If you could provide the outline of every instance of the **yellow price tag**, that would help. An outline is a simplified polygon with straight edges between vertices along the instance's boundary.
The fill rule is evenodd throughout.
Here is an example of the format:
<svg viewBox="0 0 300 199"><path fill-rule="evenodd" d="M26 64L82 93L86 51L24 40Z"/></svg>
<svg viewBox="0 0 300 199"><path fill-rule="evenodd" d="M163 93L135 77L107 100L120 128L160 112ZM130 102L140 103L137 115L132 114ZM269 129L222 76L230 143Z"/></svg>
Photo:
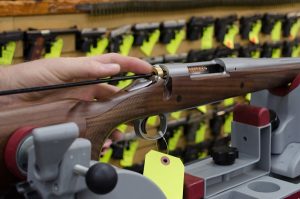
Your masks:
<svg viewBox="0 0 300 199"><path fill-rule="evenodd" d="M120 54L127 56L129 53L134 41L134 39L133 35L129 34L130 35L125 35L123 38L123 40L122 44L120 46Z"/></svg>
<svg viewBox="0 0 300 199"><path fill-rule="evenodd" d="M177 112L173 112L171 113L171 117L172 117L177 120L180 119L180 118L182 111L175 111Z"/></svg>
<svg viewBox="0 0 300 199"><path fill-rule="evenodd" d="M281 21L277 21L274 25L274 26L271 32L271 40L274 41L279 41L281 38L282 27L282 23Z"/></svg>
<svg viewBox="0 0 300 199"><path fill-rule="evenodd" d="M229 99L225 99L224 102L224 106L230 106L234 104L234 98L227 98Z"/></svg>
<svg viewBox="0 0 300 199"><path fill-rule="evenodd" d="M203 113L206 113L207 111L207 106L205 105L201 106L198 106L197 109Z"/></svg>
<svg viewBox="0 0 300 199"><path fill-rule="evenodd" d="M223 44L227 47L231 49L234 49L234 43L236 34L237 35L239 31L238 26L234 24L235 25L233 25L229 28L228 32L224 37L224 39Z"/></svg>
<svg viewBox="0 0 300 199"><path fill-rule="evenodd" d="M251 93L248 93L245 98L247 99L245 100L251 101Z"/></svg>
<svg viewBox="0 0 300 199"><path fill-rule="evenodd" d="M146 154L144 170L144 175L154 182L162 191L165 195L167 199L182 199L183 197L184 170L184 166L182 162L179 158L171 156L166 154L151 150L151 151Z"/></svg>
<svg viewBox="0 0 300 199"><path fill-rule="evenodd" d="M276 48L272 50L272 58L280 58L281 56L281 49L280 48Z"/></svg>
<svg viewBox="0 0 300 199"><path fill-rule="evenodd" d="M134 81L132 80L123 80L118 82L117 87L118 87L122 89L126 87L132 83ZM134 75L134 73L130 72L128 72L126 76Z"/></svg>
<svg viewBox="0 0 300 199"><path fill-rule="evenodd" d="M224 133L226 134L230 134L231 132L231 124L233 120L233 113L231 113L226 117L224 125Z"/></svg>
<svg viewBox="0 0 300 199"><path fill-rule="evenodd" d="M251 52L251 57L254 58L260 58L261 54L260 51L256 50L258 51L255 51Z"/></svg>
<svg viewBox="0 0 300 199"><path fill-rule="evenodd" d="M123 154L123 158L124 159L120 160L120 165L123 167L129 167L133 165L133 162L134 156L138 147L138 141L134 140L136 141L130 141L129 148L125 148Z"/></svg>
<svg viewBox="0 0 300 199"><path fill-rule="evenodd" d="M177 148L178 142L183 133L183 127L180 127L174 131L173 135L168 141L168 149L171 151L175 150Z"/></svg>
<svg viewBox="0 0 300 199"><path fill-rule="evenodd" d="M109 43L109 42L108 38L105 37L105 38L98 39L97 42L97 46L95 47L91 46L90 48L90 52L85 53L87 54L85 55L90 56L100 55L104 53Z"/></svg>
<svg viewBox="0 0 300 199"><path fill-rule="evenodd" d="M300 53L300 45L296 45L298 46L294 46L292 50L292 54L291 57L299 57Z"/></svg>
<svg viewBox="0 0 300 199"><path fill-rule="evenodd" d="M99 161L103 163L108 163L109 162L112 155L113 151L110 147L100 158Z"/></svg>
<svg viewBox="0 0 300 199"><path fill-rule="evenodd" d="M169 44L166 45L167 52L170 54L175 54L183 40L185 39L185 31L186 30L182 29L178 31L176 31L175 36L175 38L171 40Z"/></svg>
<svg viewBox="0 0 300 199"><path fill-rule="evenodd" d="M50 52L45 54L44 57L47 58L56 58L61 56L61 54L63 46L63 39L59 38L57 39L55 40L57 41L52 42L51 45Z"/></svg>
<svg viewBox="0 0 300 199"><path fill-rule="evenodd" d="M9 42L6 44L7 45L2 47L2 57L0 57L0 65L8 65L12 64L13 59L16 47L16 42Z"/></svg>
<svg viewBox="0 0 300 199"><path fill-rule="evenodd" d="M259 34L261 30L262 26L262 21L260 20L258 20L254 25L252 29L249 33L249 41L250 41L255 44L259 44Z"/></svg>
<svg viewBox="0 0 300 199"><path fill-rule="evenodd" d="M213 47L214 25L210 25L210 26L204 28L203 33L203 35L201 39L201 49L209 49Z"/></svg>
<svg viewBox="0 0 300 199"><path fill-rule="evenodd" d="M117 126L117 128L120 132L125 133L125 132L127 129L127 125L125 124L121 124Z"/></svg>
<svg viewBox="0 0 300 199"><path fill-rule="evenodd" d="M297 37L300 26L300 20L299 18L296 22L296 23L293 24L290 31L290 35L289 38L291 39L295 39Z"/></svg>
<svg viewBox="0 0 300 199"><path fill-rule="evenodd" d="M147 123L147 124L151 126L155 126L157 121L157 117L159 116L152 116L148 118Z"/></svg>
<svg viewBox="0 0 300 199"><path fill-rule="evenodd" d="M143 41L143 43L141 47L140 48L141 50L146 56L150 56L155 45L158 41L160 36L160 30L155 30L150 36L148 40L149 41Z"/></svg>
<svg viewBox="0 0 300 199"><path fill-rule="evenodd" d="M195 137L195 143L199 143L204 141L205 140L205 136L207 128L207 124L205 123L201 123L199 128L196 132Z"/></svg>

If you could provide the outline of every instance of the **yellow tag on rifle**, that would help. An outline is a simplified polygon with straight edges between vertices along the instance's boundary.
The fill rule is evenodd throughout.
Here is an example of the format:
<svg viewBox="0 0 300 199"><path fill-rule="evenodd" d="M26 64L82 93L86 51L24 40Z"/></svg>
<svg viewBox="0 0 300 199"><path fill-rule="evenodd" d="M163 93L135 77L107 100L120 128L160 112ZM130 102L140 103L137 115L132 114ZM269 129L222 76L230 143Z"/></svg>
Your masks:
<svg viewBox="0 0 300 199"><path fill-rule="evenodd" d="M248 93L245 98L247 99L245 100L251 101L251 93Z"/></svg>
<svg viewBox="0 0 300 199"><path fill-rule="evenodd" d="M106 163L108 163L109 162L113 152L113 149L112 148L108 148L110 149L106 149L108 150L100 157L99 162Z"/></svg>
<svg viewBox="0 0 300 199"><path fill-rule="evenodd" d="M127 125L125 124L119 124L121 125L117 126L117 128L120 132L125 133L125 132L127 129Z"/></svg>
<svg viewBox="0 0 300 199"><path fill-rule="evenodd" d="M120 54L127 56L129 53L134 41L134 39L133 35L129 34L130 35L125 35L123 38L123 40L122 44L120 46Z"/></svg>
<svg viewBox="0 0 300 199"><path fill-rule="evenodd" d="M177 112L173 112L171 113L171 117L172 117L177 120L180 119L180 118L182 111L175 111Z"/></svg>
<svg viewBox="0 0 300 199"><path fill-rule="evenodd" d="M296 23L293 24L290 31L290 35L289 38L291 39L295 39L297 37L300 26L300 20L299 18L296 22Z"/></svg>
<svg viewBox="0 0 300 199"><path fill-rule="evenodd" d="M208 153L206 152L202 152L199 154L199 158L202 159L207 157L208 155Z"/></svg>
<svg viewBox="0 0 300 199"><path fill-rule="evenodd" d="M154 31L149 37L148 41L145 40L140 48L143 53L147 56L149 57L150 56L155 45L158 41L160 36L160 29L159 31L158 29Z"/></svg>
<svg viewBox="0 0 300 199"><path fill-rule="evenodd" d="M250 41L255 44L259 44L259 34L261 30L262 26L262 21L260 20L258 20L254 25L252 29L249 33L249 41Z"/></svg>
<svg viewBox="0 0 300 199"><path fill-rule="evenodd" d="M205 140L205 136L207 128L207 124L205 123L200 123L200 127L199 128L196 132L195 137L195 143L199 143L204 141Z"/></svg>
<svg viewBox="0 0 300 199"><path fill-rule="evenodd" d="M234 98L227 98L229 99L225 99L224 102L224 106L230 106L234 104Z"/></svg>
<svg viewBox="0 0 300 199"><path fill-rule="evenodd" d="M279 41L281 38L282 27L282 23L281 21L277 21L274 26L271 32L271 40L274 41Z"/></svg>
<svg viewBox="0 0 300 199"><path fill-rule="evenodd" d="M227 47L231 49L234 49L234 45L235 37L237 34L239 30L237 25L233 24L235 25L232 25L229 29L227 34L225 34L223 44Z"/></svg>
<svg viewBox="0 0 300 199"><path fill-rule="evenodd" d="M123 167L129 167L133 165L133 162L134 156L137 150L138 146L138 141L134 140L136 141L130 141L128 149L126 146L124 149L123 154L123 158L124 159L120 160L120 165Z"/></svg>
<svg viewBox="0 0 300 199"><path fill-rule="evenodd" d="M168 147L169 151L172 151L176 149L178 144L178 142L183 133L183 127L179 127L178 129L174 130L173 136L170 139L169 137L168 143Z"/></svg>
<svg viewBox="0 0 300 199"><path fill-rule="evenodd" d="M118 82L117 87L122 88L124 88L131 84L133 80L122 80ZM134 73L130 72L129 72L125 75L127 76L134 75Z"/></svg>
<svg viewBox="0 0 300 199"><path fill-rule="evenodd" d="M272 50L272 58L280 58L281 56L281 49L280 48L276 48Z"/></svg>
<svg viewBox="0 0 300 199"><path fill-rule="evenodd" d="M8 42L5 47L4 45L1 50L2 50L2 57L0 57L0 65L8 65L12 64L13 59L16 47L16 42Z"/></svg>
<svg viewBox="0 0 300 199"><path fill-rule="evenodd" d="M100 55L104 53L109 43L108 37L107 39L106 37L104 38L98 39L97 42L97 46L95 47L92 46L94 45L91 45L90 50L90 52L85 53L87 54L85 55L90 56Z"/></svg>
<svg viewBox="0 0 300 199"><path fill-rule="evenodd" d="M167 52L170 54L175 54L183 40L185 39L185 31L186 30L182 29L178 31L176 31L175 36L175 38L171 40L169 44L166 45Z"/></svg>
<svg viewBox="0 0 300 199"><path fill-rule="evenodd" d="M61 54L63 46L63 39L59 38L57 39L55 40L57 41L52 42L51 45L50 52L45 54L44 57L47 58L56 58L61 56Z"/></svg>
<svg viewBox="0 0 300 199"><path fill-rule="evenodd" d="M154 182L162 191L165 195L167 199L182 199L183 197L184 170L184 166L182 162L179 158L172 156L152 150L146 154L144 170L144 175Z"/></svg>
<svg viewBox="0 0 300 199"><path fill-rule="evenodd" d="M299 57L300 53L300 45L296 45L298 46L294 46L292 50L292 54L291 57Z"/></svg>
<svg viewBox="0 0 300 199"><path fill-rule="evenodd" d="M251 57L254 58L260 58L261 54L259 50L255 51L252 51L251 53Z"/></svg>
<svg viewBox="0 0 300 199"><path fill-rule="evenodd" d="M201 106L198 106L197 109L203 113L206 113L207 111L207 106L205 105Z"/></svg>
<svg viewBox="0 0 300 199"><path fill-rule="evenodd" d="M230 134L231 132L231 124L233 120L233 113L231 113L226 117L224 125L224 133L226 134Z"/></svg>
<svg viewBox="0 0 300 199"><path fill-rule="evenodd" d="M210 25L210 26L205 27L203 31L203 35L201 39L201 49L211 49L213 46L214 30L214 25Z"/></svg>

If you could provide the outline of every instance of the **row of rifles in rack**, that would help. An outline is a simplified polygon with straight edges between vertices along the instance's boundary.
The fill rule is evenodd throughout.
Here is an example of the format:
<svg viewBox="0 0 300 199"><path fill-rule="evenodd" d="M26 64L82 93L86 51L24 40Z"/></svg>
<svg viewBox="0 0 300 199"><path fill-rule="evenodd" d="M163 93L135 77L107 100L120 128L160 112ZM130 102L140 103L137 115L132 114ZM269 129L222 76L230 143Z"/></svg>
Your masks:
<svg viewBox="0 0 300 199"><path fill-rule="evenodd" d="M174 20L158 22L152 22L126 25L112 29L108 29L104 27L96 27L80 29L75 26L64 29L51 29L43 30L35 29L7 31L0 33L0 65L7 65L12 64L17 41L23 42L23 58L25 61L43 58L60 57L62 52L64 41L60 36L67 35L74 35L75 50L79 52L84 53L88 56L98 55L109 52L116 52L127 56L132 48L139 48L143 55L148 58L147 60L153 63L164 62L189 62L207 60L216 57L234 56L249 57L294 57L299 55L299 46L298 35L300 24L300 13L288 13L282 14L267 13L248 16L238 16L234 14L216 18L208 16L196 16L192 17L188 20ZM183 41L189 41L194 42L199 40L199 48L177 55L178 50ZM166 56L150 58L154 48L157 43L163 44L166 50Z"/></svg>

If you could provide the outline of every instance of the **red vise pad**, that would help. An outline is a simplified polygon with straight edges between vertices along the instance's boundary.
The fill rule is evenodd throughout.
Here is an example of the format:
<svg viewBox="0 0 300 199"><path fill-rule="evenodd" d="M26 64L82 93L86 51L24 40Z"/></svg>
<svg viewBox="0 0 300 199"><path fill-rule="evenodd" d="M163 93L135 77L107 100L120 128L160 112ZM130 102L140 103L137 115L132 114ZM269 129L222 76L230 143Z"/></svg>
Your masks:
<svg viewBox="0 0 300 199"><path fill-rule="evenodd" d="M185 173L184 178L184 199L199 199L204 198L204 179Z"/></svg>
<svg viewBox="0 0 300 199"><path fill-rule="evenodd" d="M23 127L16 130L10 137L5 147L4 152L4 161L7 168L12 174L22 180L26 179L26 176L23 175L19 169L17 163L17 155L19 147L22 142L32 131L35 127L28 126L30 127Z"/></svg>
<svg viewBox="0 0 300 199"><path fill-rule="evenodd" d="M263 126L268 124L269 122L270 124L270 117L268 109L260 107L257 107L249 105L237 105L234 109L233 116L233 120L237 122L244 123L249 125L258 126Z"/></svg>
<svg viewBox="0 0 300 199"><path fill-rule="evenodd" d="M292 82L289 86L281 87L276 88L268 90L274 95L281 96L285 96L291 92L292 91L299 86L300 82L300 74L297 75L297 76Z"/></svg>
<svg viewBox="0 0 300 199"><path fill-rule="evenodd" d="M300 197L300 192L297 192L291 195L284 199L299 199Z"/></svg>

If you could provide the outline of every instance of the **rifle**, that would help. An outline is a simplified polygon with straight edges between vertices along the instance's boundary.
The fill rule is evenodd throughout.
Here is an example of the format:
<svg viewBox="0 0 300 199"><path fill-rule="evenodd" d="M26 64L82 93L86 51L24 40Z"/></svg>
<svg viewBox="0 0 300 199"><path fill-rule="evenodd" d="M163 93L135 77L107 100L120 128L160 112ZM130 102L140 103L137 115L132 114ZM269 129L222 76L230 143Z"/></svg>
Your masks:
<svg viewBox="0 0 300 199"><path fill-rule="evenodd" d="M39 30L31 29L25 32L24 37L24 56L25 60L29 61L30 60L35 60L41 58L43 53L43 49L45 48L45 53L47 53L51 52L51 49L52 43L56 41L56 37L59 35L74 34L78 31L76 27L73 27L68 29L63 29L43 30Z"/></svg>
<svg viewBox="0 0 300 199"><path fill-rule="evenodd" d="M154 115L160 115L160 134L163 134L166 129L166 118L162 113L172 112L222 100L228 98L241 95L265 89L271 89L287 85L300 73L300 58L270 59L226 58L204 62L175 64L161 64L153 67L153 74L145 78L137 79L134 83L120 91L109 99L89 102L71 99L36 104L6 107L1 108L0 115L0 152L2 155L8 139L17 128L31 126L40 127L69 122L73 122L77 124L80 132L80 136L89 139L92 144L92 159L98 160L102 145L109 136L114 128L120 124L130 121L134 121L136 134L146 138L148 133L144 131L147 117ZM5 180L1 185L2 189L7 184L12 182L12 176L5 166L4 157L0 157L0 178Z"/></svg>

